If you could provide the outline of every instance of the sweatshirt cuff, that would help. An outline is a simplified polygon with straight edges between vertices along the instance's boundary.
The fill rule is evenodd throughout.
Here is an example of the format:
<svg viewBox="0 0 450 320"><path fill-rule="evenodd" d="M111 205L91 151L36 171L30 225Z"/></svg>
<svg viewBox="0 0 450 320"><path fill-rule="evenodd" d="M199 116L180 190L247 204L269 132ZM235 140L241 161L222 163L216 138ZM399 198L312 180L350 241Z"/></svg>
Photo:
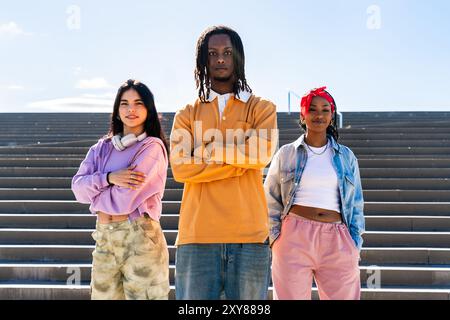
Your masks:
<svg viewBox="0 0 450 320"><path fill-rule="evenodd" d="M107 179L107 174L109 173L104 173L100 174L100 188L105 188L109 186Z"/></svg>

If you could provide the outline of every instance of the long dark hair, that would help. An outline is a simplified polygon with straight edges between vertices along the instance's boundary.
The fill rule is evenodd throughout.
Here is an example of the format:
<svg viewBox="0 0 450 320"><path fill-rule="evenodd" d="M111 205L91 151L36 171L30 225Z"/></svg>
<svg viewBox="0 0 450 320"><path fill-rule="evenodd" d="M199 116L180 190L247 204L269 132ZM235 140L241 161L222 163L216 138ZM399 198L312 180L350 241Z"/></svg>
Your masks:
<svg viewBox="0 0 450 320"><path fill-rule="evenodd" d="M334 99L328 91L324 90L332 100L334 105L334 111L332 115L332 120L331 124L327 127L326 133L332 137L337 142L339 138L339 135L337 123L337 106ZM301 122L301 120L300 119L299 123L302 129L306 132L307 128L306 129L306 124Z"/></svg>
<svg viewBox="0 0 450 320"><path fill-rule="evenodd" d="M208 46L209 40L212 35L224 34L229 36L233 50L233 58L234 70L233 75L235 81L233 85L233 93L239 98L239 91L247 91L251 93L252 91L247 82L245 75L245 57L243 45L240 37L237 32L226 26L214 26L205 30L200 36L197 42L196 55L196 68L194 74L195 74L196 86L198 89L198 96L202 102L206 102L208 95L209 97L211 83L208 68Z"/></svg>
<svg viewBox="0 0 450 320"><path fill-rule="evenodd" d="M123 123L120 119L119 112L120 103L123 93L131 89L136 90L145 106L147 110L147 117L144 124L144 129L148 136L157 137L162 141L168 154L169 150L165 135L160 123L159 116L156 109L153 95L149 88L145 84L133 79L129 79L123 84L119 88L115 99L109 132L106 136L108 138L123 132L124 128Z"/></svg>

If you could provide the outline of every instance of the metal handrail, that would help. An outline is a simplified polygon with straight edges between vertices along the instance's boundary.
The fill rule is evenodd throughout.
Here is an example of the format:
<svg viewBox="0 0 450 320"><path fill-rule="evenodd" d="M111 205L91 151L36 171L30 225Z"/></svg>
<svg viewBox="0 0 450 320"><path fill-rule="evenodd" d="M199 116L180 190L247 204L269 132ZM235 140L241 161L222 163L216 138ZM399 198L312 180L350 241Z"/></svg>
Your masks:
<svg viewBox="0 0 450 320"><path fill-rule="evenodd" d="M295 92L291 90L288 90L288 115L292 114L291 113L291 95L293 95L299 99L301 99L301 97ZM337 114L339 117L339 128L342 128L343 126L343 115L341 112L337 112Z"/></svg>
<svg viewBox="0 0 450 320"><path fill-rule="evenodd" d="M291 111L290 113L291 103L291 94L295 96L299 99L301 99L301 98L298 94L291 90L288 90L288 115L290 115Z"/></svg>

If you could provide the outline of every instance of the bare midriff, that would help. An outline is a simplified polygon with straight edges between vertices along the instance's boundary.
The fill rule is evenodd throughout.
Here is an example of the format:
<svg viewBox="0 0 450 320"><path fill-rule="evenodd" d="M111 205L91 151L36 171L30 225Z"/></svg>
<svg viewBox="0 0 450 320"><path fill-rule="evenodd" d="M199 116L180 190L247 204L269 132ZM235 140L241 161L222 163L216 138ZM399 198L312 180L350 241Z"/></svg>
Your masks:
<svg viewBox="0 0 450 320"><path fill-rule="evenodd" d="M292 205L289 212L305 218L311 220L328 223L342 222L341 216L339 212L320 208L310 207L298 205Z"/></svg>
<svg viewBox="0 0 450 320"><path fill-rule="evenodd" d="M119 222L124 221L128 219L128 215L109 215L105 213L99 211L98 213L97 211L98 221L101 224L108 224L114 222Z"/></svg>

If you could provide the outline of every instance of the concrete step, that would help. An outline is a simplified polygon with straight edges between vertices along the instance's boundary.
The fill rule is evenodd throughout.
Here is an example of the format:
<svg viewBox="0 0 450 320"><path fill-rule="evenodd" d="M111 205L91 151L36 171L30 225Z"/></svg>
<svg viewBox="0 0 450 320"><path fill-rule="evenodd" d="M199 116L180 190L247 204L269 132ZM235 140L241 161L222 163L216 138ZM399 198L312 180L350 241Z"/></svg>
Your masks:
<svg viewBox="0 0 450 320"><path fill-rule="evenodd" d="M377 157L381 156L386 157L391 157L395 155L410 156L435 157L447 157L450 153L450 147L357 147L349 146L357 157L372 155ZM15 158L20 158L24 156L31 158L80 158L80 160L84 159L87 152L81 153L37 153L29 154L15 153L5 154L7 153L0 154L0 159ZM291 142L293 141L280 141L280 146ZM15 150L10 150L10 152L15 152Z"/></svg>
<svg viewBox="0 0 450 320"><path fill-rule="evenodd" d="M55 141L48 140L46 141L37 141L40 139L25 140L15 141L11 138L4 140L0 140L0 146L4 146L3 148L13 147L25 145L31 145L32 147L63 146L85 147L89 147L96 143L101 136L103 136L103 132L98 134L94 134L92 139L72 140L66 141L59 139ZM297 129L285 129L280 132L280 139L285 142L291 142L297 139L302 133ZM448 137L450 130L442 130L439 128L430 128L430 132L421 133L421 139L433 140L442 138L442 136L434 136L436 132L443 131L441 135ZM376 138L377 132L369 132L371 133L354 139L372 139ZM353 131L347 130L341 134L342 139L338 141L345 144L345 134L349 134L349 140ZM404 128L401 132L391 130L393 135L397 135L408 134ZM170 135L170 131L166 132L167 139ZM402 138L396 140L404 140L409 138L402 137Z"/></svg>
<svg viewBox="0 0 450 320"><path fill-rule="evenodd" d="M450 202L380 202L374 202L366 201L364 207L365 215L373 215L394 216L398 215L405 216L416 215L439 216L449 216L450 212Z"/></svg>
<svg viewBox="0 0 450 320"><path fill-rule="evenodd" d="M72 177L2 177L0 180L0 188L49 188L47 189L55 188L70 189L71 185ZM168 178L166 181L166 189L183 189L183 184L175 181L173 178Z"/></svg>
<svg viewBox="0 0 450 320"><path fill-rule="evenodd" d="M29 283L25 284L15 283L0 284L0 299L5 300L90 300L90 289L89 284L68 286L65 284L59 284L50 282L48 283Z"/></svg>
<svg viewBox="0 0 450 320"><path fill-rule="evenodd" d="M374 216L365 216L366 230L369 231L398 231L421 232L450 232L450 216Z"/></svg>
<svg viewBox="0 0 450 320"><path fill-rule="evenodd" d="M413 123L409 121L395 121L387 123L388 122L380 124L376 122L360 121L353 121L349 122L344 120L343 126L345 129L350 128L364 128L371 129L372 127L385 128L395 128L396 131L402 130L408 128L413 129L417 129L417 124ZM448 125L448 121L430 121L427 123L421 123L421 127L429 129L437 127L442 127ZM285 122L279 123L279 127L282 127L286 129L296 129L299 127L297 121L291 122Z"/></svg>
<svg viewBox="0 0 450 320"><path fill-rule="evenodd" d="M369 139L360 139L356 140L345 138L340 139L339 142L340 143L351 148L378 148L380 149L385 148L389 150L389 148L398 148L402 147L417 148L450 148L450 140L445 139L421 140L398 140L394 138L390 140L375 140L373 136ZM279 141L281 145L295 141L299 136L280 136Z"/></svg>
<svg viewBox="0 0 450 320"><path fill-rule="evenodd" d="M438 216L448 216L450 211L450 202L374 202L366 201L364 208L365 216L374 215L393 216L397 215L406 216L415 215ZM0 200L0 213L17 213L40 214L58 214L62 213L78 214L89 213L89 205L79 203L75 201L65 200L57 201L59 200ZM163 214L178 214L181 206L181 201L167 201L163 200Z"/></svg>
<svg viewBox="0 0 450 320"><path fill-rule="evenodd" d="M339 129L339 133L343 132L344 133L372 134L407 134L411 133L416 134L427 134L438 133L440 134L449 133L450 129L446 126L437 125L432 127L425 127L421 128L413 127L406 127L398 128L395 126L378 126L375 124L363 124L353 125L349 123L348 124L344 124L344 128ZM302 134L304 131L297 126L281 127L282 132L291 133Z"/></svg>
<svg viewBox="0 0 450 320"><path fill-rule="evenodd" d="M410 190L387 189L383 190L364 190L363 193L365 201L381 201L404 202L412 201L423 202L450 202L450 192L447 190ZM71 189L21 188L16 188L12 189L6 188L0 188L0 199L9 200L75 200L75 197ZM171 201L181 201L183 190L181 189L166 189L164 192L164 200Z"/></svg>
<svg viewBox="0 0 450 320"><path fill-rule="evenodd" d="M71 188L72 177L54 177L48 176L50 177L2 177L0 180L0 188L7 188L11 189L16 188L21 189L32 188L63 189Z"/></svg>
<svg viewBox="0 0 450 320"><path fill-rule="evenodd" d="M450 248L437 248L413 247L395 247L392 243L390 247L364 247L361 251L361 265L411 265L415 264L430 265L448 265L450 258Z"/></svg>
<svg viewBox="0 0 450 320"><path fill-rule="evenodd" d="M94 229L19 229L5 228L7 229L0 229L0 243L5 244L54 244L67 245L75 243L81 245L92 245L96 242L92 239L91 235ZM163 230L168 244L173 245L175 241L178 230Z"/></svg>
<svg viewBox="0 0 450 320"><path fill-rule="evenodd" d="M44 200L46 201L38 200L0 200L0 213L15 213L42 214L61 213L61 212L73 214L81 214L89 212L89 204L82 204L75 201L67 200ZM178 214L180 209L181 204L180 201L162 201L162 211L167 214Z"/></svg>
<svg viewBox="0 0 450 320"><path fill-rule="evenodd" d="M444 287L450 290L450 266L444 266L436 267L426 266L360 266L360 279L362 284L367 284L374 285L373 275L376 273L380 280L378 284L381 287L413 287L418 288L423 287L444 289ZM74 284L74 275L79 283L90 283L91 277L92 263L79 264L73 263L55 264L43 263L39 264L23 263L7 263L5 264L0 264L0 283L39 281L40 282L50 281L70 284ZM171 285L175 286L175 264L169 265L169 277ZM272 285L271 279L269 284Z"/></svg>
<svg viewBox="0 0 450 320"><path fill-rule="evenodd" d="M78 147L88 148L95 144L99 139L95 140L89 139L91 140L75 141L59 141L40 143L38 144L34 142L29 143L25 143L19 142L21 143L14 142L13 145L9 144L6 142L0 142L0 148L8 149L9 148L35 148L58 147L67 147L71 146L73 147L80 148Z"/></svg>
<svg viewBox="0 0 450 320"><path fill-rule="evenodd" d="M386 149L395 147L396 148L402 147L419 148L442 148L446 149L450 148L450 140L437 138L425 140L415 140L411 139L405 140L394 139L386 140L375 140L374 136L369 139L351 139L346 137L342 137L339 142L351 148L386 148ZM38 140L42 142L48 141L81 140L89 140L96 141L101 137L96 134L83 135L77 136L73 134L59 135L51 134L53 135L25 135L21 136L13 135L3 135L0 137L0 141L16 142L25 141L33 141ZM74 153L85 154L87 151L87 147L77 147L72 150L69 148L59 148L48 146L43 146L41 147L0 147L0 154L6 153L8 149L15 153L45 153L53 154L51 153ZM285 134L281 133L279 139L280 146L292 142L298 139L299 135Z"/></svg>
<svg viewBox="0 0 450 320"><path fill-rule="evenodd" d="M0 188L0 199L9 200L75 200L75 197L71 189L62 189L28 188L24 189L18 188L12 189ZM166 189L164 192L164 200L171 201L176 201L181 200L183 191L182 189Z"/></svg>
<svg viewBox="0 0 450 320"><path fill-rule="evenodd" d="M92 252L94 249L94 245L77 245L71 244L65 245L49 244L51 245L33 244L0 244L0 263L67 263L68 261L72 263L92 263ZM382 247L363 247L361 251L361 260L360 264L368 266L375 265L379 266L388 265L395 265L399 266L410 265L425 265L429 266L444 265L448 265L450 258L450 248L429 248L407 247L392 247L388 248ZM168 245L169 251L170 263L175 263L176 247L172 245Z"/></svg>
<svg viewBox="0 0 450 320"><path fill-rule="evenodd" d="M427 140L413 140L409 139L401 140L393 138L389 140L375 140L373 136L369 138L374 140L364 139L351 139L346 137L339 140L339 142L352 148L365 147L375 148L398 147L420 147L431 148L450 148L450 141L444 139L432 138L432 136ZM85 155L90 148L87 146L74 147L54 146L50 144L41 144L43 145L31 146L0 147L0 155L23 154L29 155L36 154L56 154L60 155L65 154L77 154L81 156ZM300 136L289 134L280 134L279 140L281 144L289 143L294 141ZM89 140L95 141L91 139L85 139Z"/></svg>
<svg viewBox="0 0 450 320"><path fill-rule="evenodd" d="M365 247L389 247L393 246L400 247L408 247L417 246L421 247L448 248L450 247L450 232L421 232L413 231L415 232L393 231L366 231L363 236Z"/></svg>
<svg viewBox="0 0 450 320"><path fill-rule="evenodd" d="M67 214L63 213L59 214L16 214L0 213L0 228L16 228L39 229L94 229L96 222L96 215L88 213L80 214ZM174 230L178 228L179 214L163 214L161 217L161 225L163 229Z"/></svg>
<svg viewBox="0 0 450 320"><path fill-rule="evenodd" d="M0 154L6 156L14 154L16 155L21 154L27 155L36 154L57 154L59 155L70 154L82 156L84 157L87 153L89 149L88 147L56 147L45 146L41 147L0 147Z"/></svg>
<svg viewBox="0 0 450 320"><path fill-rule="evenodd" d="M93 230L91 229L0 229L0 243L5 244L61 244L72 244L74 243L82 245L93 245L94 241L91 237Z"/></svg>
<svg viewBox="0 0 450 320"><path fill-rule="evenodd" d="M422 141L431 140L444 140L449 139L448 132L437 133L433 132L399 132L394 133L376 132L372 132L372 128L371 130L364 130L370 132L358 132L355 130L339 130L339 142L344 144L347 140L374 140L372 141L381 140L409 141L424 140ZM285 136L290 139L295 137L300 135L296 135L282 129L280 129L280 139Z"/></svg>
<svg viewBox="0 0 450 320"><path fill-rule="evenodd" d="M79 140L100 138L95 134L88 132L89 128L78 128L77 130L70 133L62 134L64 133L35 133L34 130L31 134L28 130L27 134L23 132L19 134L9 134L11 133L2 134L1 138L4 139L14 140L17 139L19 140L24 139L24 140L31 139L57 139L57 140L66 138L73 139L77 139ZM82 129L86 133L81 134L79 133Z"/></svg>
<svg viewBox="0 0 450 320"><path fill-rule="evenodd" d="M72 178L76 173L78 171L78 167L32 167L25 166L21 167L0 167L0 176L3 180L4 177L13 177L20 178L27 177L24 179L31 177L38 177L36 178L45 177L54 177L59 178L64 177L68 177Z"/></svg>
<svg viewBox="0 0 450 320"><path fill-rule="evenodd" d="M8 213L0 213L0 228L14 228L43 229L41 228L60 229L70 228L73 229L91 229L95 228L96 216L90 213L80 214L67 214L63 213L57 214L28 214L18 213L14 214ZM450 232L450 216L366 216L366 231L417 231L440 232ZM163 213L161 217L161 228L170 230L178 228L179 214L165 214Z"/></svg>
<svg viewBox="0 0 450 320"><path fill-rule="evenodd" d="M450 178L450 168L360 168L360 173L362 178ZM25 178L26 179L30 177L44 178L53 177L70 177L70 179L75 175L78 170L78 167L6 167L0 167L0 176L3 180L4 177L10 177ZM168 170L168 178L173 177L170 167Z"/></svg>
<svg viewBox="0 0 450 320"><path fill-rule="evenodd" d="M415 143L417 141L426 141L431 142L437 140L445 140L449 138L448 132L444 133L425 132L419 133L405 133L399 130L397 133L371 132L359 132L354 130L342 129L339 132L339 142L345 144L346 144L348 140L363 141L369 140L375 142L380 140L389 141L399 141ZM107 128L102 128L100 129L91 127L81 128L55 128L33 128L33 134L37 137L43 136L60 135L67 135L72 137L80 131L87 132L86 136L91 138L86 139L98 139L106 134L108 130ZM293 130L289 129L279 128L279 140L295 140L303 133L298 129ZM0 129L0 133L2 137L8 135L11 137L30 137L24 134L24 129L11 128L9 129ZM165 130L166 137L169 137L172 129Z"/></svg>
<svg viewBox="0 0 450 320"><path fill-rule="evenodd" d="M0 244L0 262L9 263L20 263L24 262L35 263L63 263L69 261L73 263L92 263L92 252L96 246L92 245L76 245L72 244L68 245L58 245L54 244L48 245L39 245L35 244L29 245L12 245ZM172 261L175 261L175 248L171 249L172 255Z"/></svg>
<svg viewBox="0 0 450 320"><path fill-rule="evenodd" d="M79 158L37 158L17 157L15 158L0 158L0 167L78 167L83 159Z"/></svg>
<svg viewBox="0 0 450 320"><path fill-rule="evenodd" d="M16 228L0 228L0 243L5 244L67 244L65 245L76 243L82 245L93 245L94 241L91 236L94 229L38 229ZM446 248L450 247L450 232L410 232L388 231L368 231L363 235L365 247L388 247L392 246L403 247L411 247L416 246L432 248ZM164 234L169 245L174 245L178 232L176 229L171 230L165 229Z"/></svg>
<svg viewBox="0 0 450 320"><path fill-rule="evenodd" d="M409 159L401 159L397 158L385 159L362 159L358 160L360 168L450 168L450 159L429 158L417 157L412 161Z"/></svg>
<svg viewBox="0 0 450 320"><path fill-rule="evenodd" d="M374 202L378 201L407 202L417 201L415 202L450 202L450 192L447 190L396 190L363 190L364 200Z"/></svg>
<svg viewBox="0 0 450 320"><path fill-rule="evenodd" d="M109 130L100 130L89 128L75 128L73 129L64 129L60 131L53 130L53 132L33 129L32 133L28 134L23 132L15 132L2 130L0 137L1 141L9 141L13 142L26 141L40 141L44 142L59 141L63 141L67 138L67 141L80 141L89 140L96 141L105 136ZM434 136L432 132L424 132L417 140L412 138L407 139L407 136L399 136L404 133L402 128L397 131L398 138L382 135L379 133L359 133L341 129L339 137L339 142L344 144L359 143L369 146L374 144L380 146L388 146L394 142L398 142L404 145L426 146L435 141L439 141L448 142L448 136L444 135L448 132L440 133L435 133L439 136ZM296 140L303 132L295 127L287 126L279 129L279 140ZM163 131L168 139L171 133L171 128ZM28 127L22 130L30 130ZM84 132L82 135L78 132ZM394 135L394 133L389 134Z"/></svg>
<svg viewBox="0 0 450 320"><path fill-rule="evenodd" d="M362 178L362 185L364 190L385 189L420 190L424 189L431 190L450 190L450 178L417 178L413 179L403 178ZM71 185L72 177L2 177L0 180L0 188L17 189L35 188L58 189L70 189ZM166 189L182 189L185 184L177 182L172 178L168 178L166 182Z"/></svg>
<svg viewBox="0 0 450 320"><path fill-rule="evenodd" d="M96 220L96 215L86 213L80 214L67 214L63 213L59 214L17 214L0 213L0 228L21 228L38 229L42 228L61 229L69 228L74 229L90 229L95 228ZM162 222L162 226L165 228L177 227L177 224L173 225L164 225Z"/></svg>
<svg viewBox="0 0 450 320"><path fill-rule="evenodd" d="M386 126L381 126L375 123L366 123L356 122L352 124L351 122L344 123L344 127L339 129L339 135L348 133L355 134L363 134L373 138L373 135L394 134L405 134L409 133L418 135L411 138L416 139L420 139L425 135L434 133L439 134L449 133L448 124L450 123L449 122L438 122L434 123L430 126L424 127L397 127L396 123ZM43 123L36 124L25 124L19 127L15 124L6 124L1 127L0 132L7 134L23 134L25 130L33 129L33 132L48 134L48 130L52 130L63 133L68 132L78 134L81 132L86 132L88 133L97 132L103 135L109 131L109 126L102 123L87 125L76 125L58 126L54 124ZM296 133L300 134L304 132L297 123L297 119L292 122L278 122L278 128L281 132ZM170 133L172 128L172 121L162 123L164 133Z"/></svg>
<svg viewBox="0 0 450 320"><path fill-rule="evenodd" d="M414 157L414 159L408 158L394 158L391 156L388 158L360 158L358 161L360 168L446 168L450 168L450 157L443 158L433 157ZM24 156L26 157L4 158L0 158L0 167L78 167L84 158L68 158L64 157L56 158L55 157L47 158L43 157L33 158Z"/></svg>
<svg viewBox="0 0 450 320"><path fill-rule="evenodd" d="M45 119L42 118L38 119L29 119L15 120L10 118L7 120L0 121L6 125L14 126L13 125L19 126L26 125L47 125L51 124L57 126L63 126L66 122L68 126L76 127L76 125L102 125L109 126L110 118L96 118L92 119L80 118L77 116L71 118L65 117L57 117ZM343 116L344 124L356 124L360 123L369 124L375 124L379 126L386 125L390 125L400 123L413 123L418 121L418 118L401 116L389 118L383 117L383 119L371 117L353 117L352 115L347 117ZM277 113L277 120L279 124L291 123L298 124L300 118L296 115L285 116L281 113ZM441 117L435 116L425 116L419 119L425 123L444 123L450 121L444 113ZM173 115L164 116L160 120L161 123L173 122ZM77 121L73 121L75 118Z"/></svg>
<svg viewBox="0 0 450 320"><path fill-rule="evenodd" d="M361 178L403 178L407 179L428 178L450 178L450 168L360 168L360 172ZM1 168L0 173L1 175Z"/></svg>
<svg viewBox="0 0 450 320"><path fill-rule="evenodd" d="M350 146L352 150L357 157L365 155L384 155L388 156L403 155L419 156L423 157L427 156L432 157L441 156L448 156L450 153L450 148L446 147L383 147L364 147L366 148L358 147L354 147Z"/></svg>
<svg viewBox="0 0 450 320"><path fill-rule="evenodd" d="M90 288L88 284L76 286L68 286L64 284L46 283L21 284L14 283L10 284L0 284L0 299L5 300L90 300ZM450 289L437 289L427 288L423 289L411 288L393 288L371 289L363 288L361 292L361 300L450 300ZM175 289L172 285L169 295L169 300L175 300ZM312 296L313 300L318 300L317 288L312 288ZM272 288L269 288L269 300L272 300Z"/></svg>
<svg viewBox="0 0 450 320"><path fill-rule="evenodd" d="M428 178L365 178L361 179L363 189L366 190L394 189L411 190L450 190L450 178L434 178L436 179Z"/></svg>

